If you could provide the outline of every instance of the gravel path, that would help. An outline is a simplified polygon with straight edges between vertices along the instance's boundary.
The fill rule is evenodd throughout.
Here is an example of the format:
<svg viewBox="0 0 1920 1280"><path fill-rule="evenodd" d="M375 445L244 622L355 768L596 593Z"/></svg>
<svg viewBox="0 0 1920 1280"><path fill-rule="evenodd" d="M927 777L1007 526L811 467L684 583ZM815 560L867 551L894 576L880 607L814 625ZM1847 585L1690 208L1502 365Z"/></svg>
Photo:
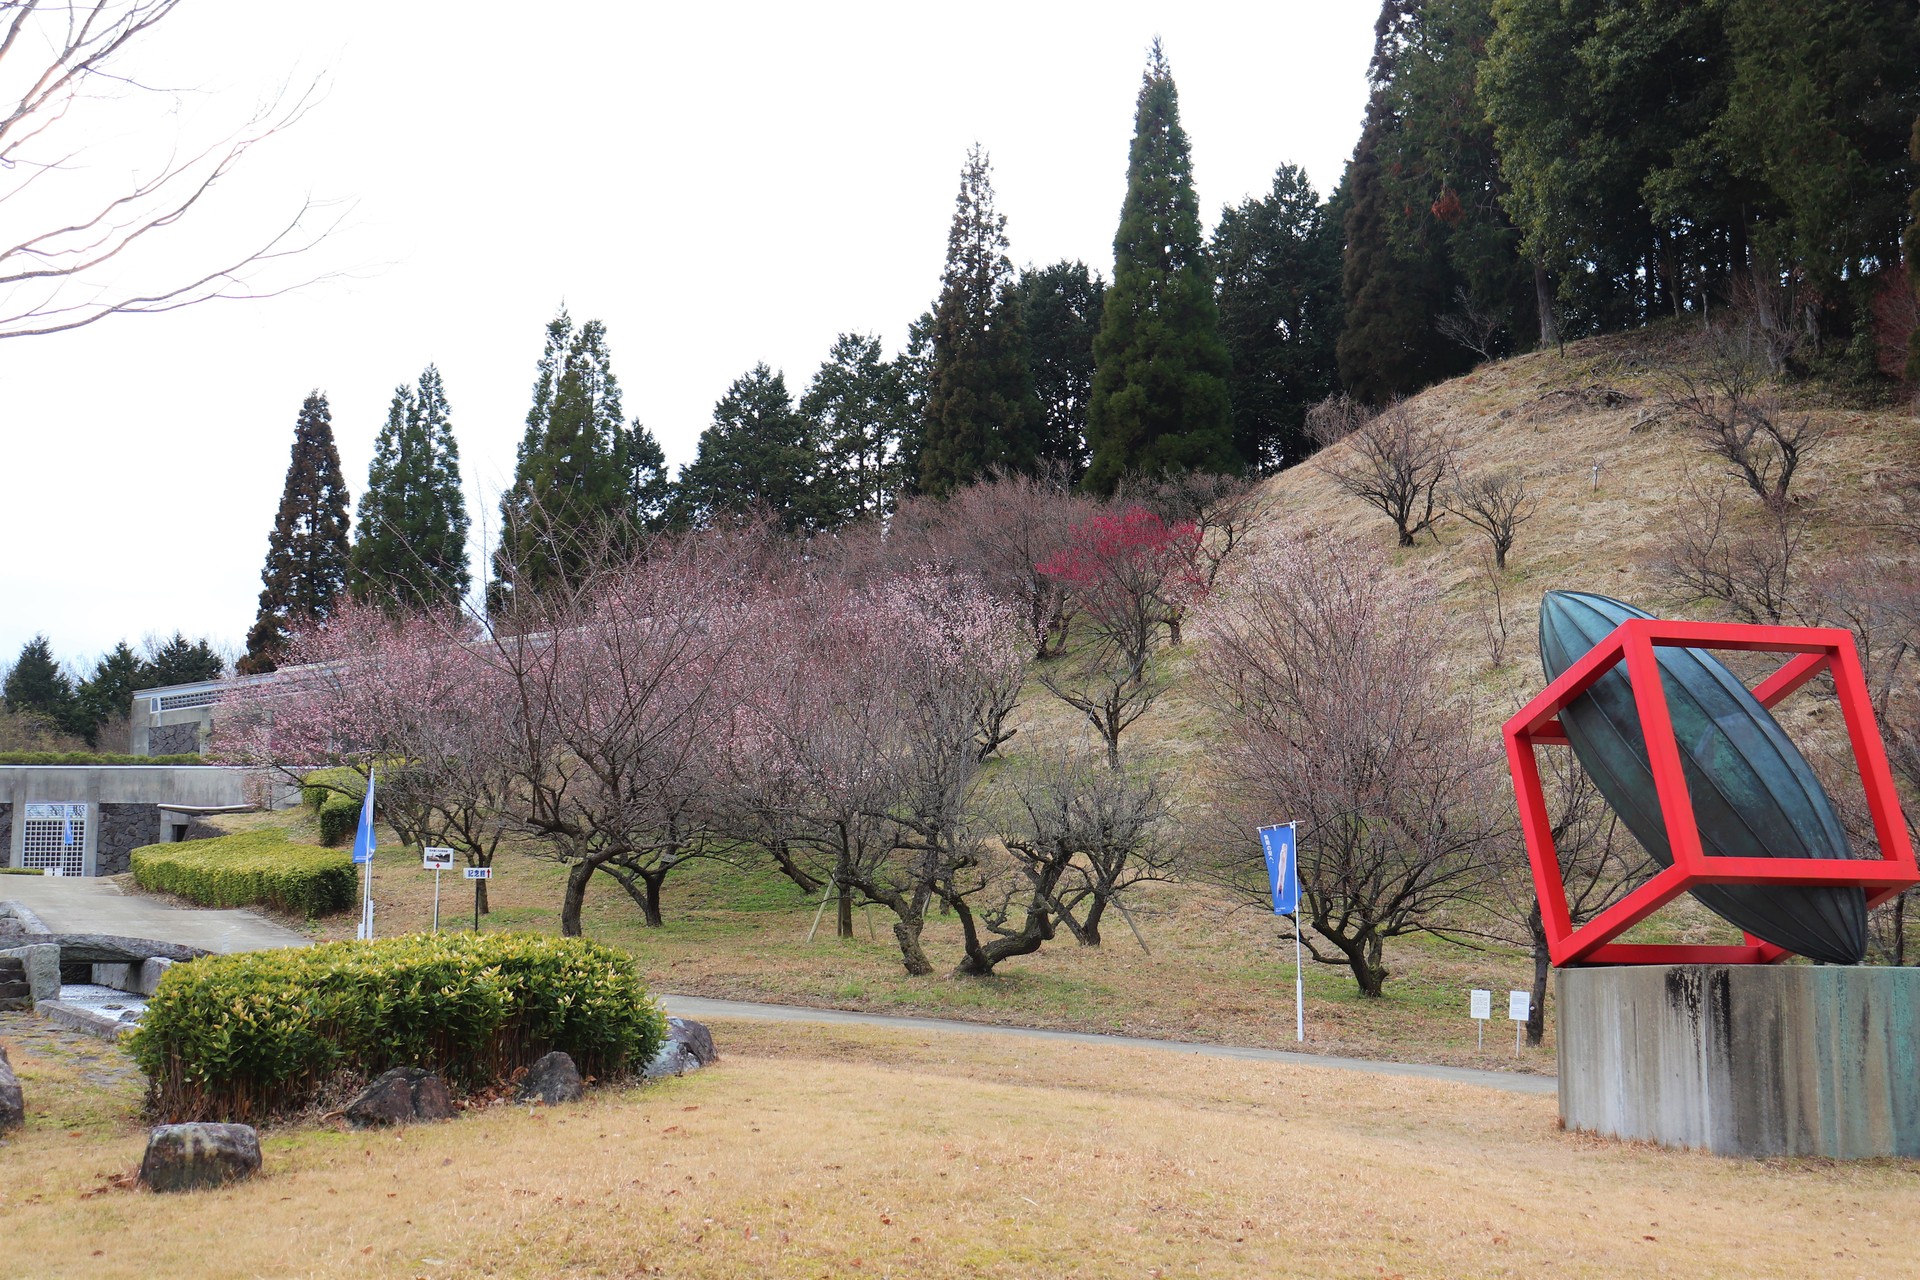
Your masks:
<svg viewBox="0 0 1920 1280"><path fill-rule="evenodd" d="M669 1014L696 1019L730 1018L888 1027L911 1031L998 1035L1102 1046L1113 1046L1276 1063L1297 1066L1429 1079L1528 1094L1556 1094L1556 1077L1438 1065L1367 1060L1261 1048L1029 1028L943 1019L872 1014L839 1010L664 995L660 997Z"/></svg>

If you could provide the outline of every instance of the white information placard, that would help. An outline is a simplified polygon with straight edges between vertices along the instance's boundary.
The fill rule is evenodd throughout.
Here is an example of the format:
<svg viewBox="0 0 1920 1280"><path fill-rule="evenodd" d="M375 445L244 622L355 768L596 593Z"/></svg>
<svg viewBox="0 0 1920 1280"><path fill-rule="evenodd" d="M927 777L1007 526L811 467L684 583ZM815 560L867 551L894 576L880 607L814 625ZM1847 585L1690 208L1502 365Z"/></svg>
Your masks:
<svg viewBox="0 0 1920 1280"><path fill-rule="evenodd" d="M423 847L423 869L441 871L453 869L454 864L454 851L449 847Z"/></svg>
<svg viewBox="0 0 1920 1280"><path fill-rule="evenodd" d="M1491 990L1477 990L1470 991L1470 1016L1475 1019L1482 1020L1491 1019Z"/></svg>
<svg viewBox="0 0 1920 1280"><path fill-rule="evenodd" d="M1509 1007L1508 1016L1511 1021L1524 1022L1530 1018L1530 991L1515 990L1509 992Z"/></svg>
<svg viewBox="0 0 1920 1280"><path fill-rule="evenodd" d="M465 878L471 880L486 880L491 878L491 866L467 867L463 872Z"/></svg>

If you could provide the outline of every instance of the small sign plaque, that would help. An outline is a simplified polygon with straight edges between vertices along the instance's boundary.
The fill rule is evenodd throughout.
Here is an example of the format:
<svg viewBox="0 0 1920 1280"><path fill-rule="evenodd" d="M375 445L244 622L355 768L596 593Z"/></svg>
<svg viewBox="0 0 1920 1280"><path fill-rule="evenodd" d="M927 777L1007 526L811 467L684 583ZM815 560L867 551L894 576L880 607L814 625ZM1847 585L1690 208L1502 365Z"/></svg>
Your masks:
<svg viewBox="0 0 1920 1280"><path fill-rule="evenodd" d="M1470 1016L1475 1019L1482 1020L1488 1020L1491 1016L1491 992L1487 990L1471 990L1470 995Z"/></svg>
<svg viewBox="0 0 1920 1280"><path fill-rule="evenodd" d="M490 880L492 870L490 866L481 867L466 867L463 872L465 878L471 880Z"/></svg>
<svg viewBox="0 0 1920 1280"><path fill-rule="evenodd" d="M1509 1007L1508 1016L1511 1021L1524 1022L1530 1018L1530 991L1516 991L1509 992Z"/></svg>
<svg viewBox="0 0 1920 1280"><path fill-rule="evenodd" d="M453 869L454 864L454 851L449 847L423 847L423 868L438 871Z"/></svg>

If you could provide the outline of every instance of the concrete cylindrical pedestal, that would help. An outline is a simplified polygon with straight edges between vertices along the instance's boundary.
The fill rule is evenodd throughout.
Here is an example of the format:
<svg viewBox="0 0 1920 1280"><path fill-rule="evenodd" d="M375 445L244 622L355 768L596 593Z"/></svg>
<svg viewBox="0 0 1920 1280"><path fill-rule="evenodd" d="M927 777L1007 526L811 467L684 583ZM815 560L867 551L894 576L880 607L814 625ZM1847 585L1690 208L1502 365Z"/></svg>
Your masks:
<svg viewBox="0 0 1920 1280"><path fill-rule="evenodd" d="M1558 1049L1560 1116L1566 1128L1738 1156L1811 1155L1839 1158L1920 1157L1920 969L1734 965L1569 968L1558 971Z"/></svg>

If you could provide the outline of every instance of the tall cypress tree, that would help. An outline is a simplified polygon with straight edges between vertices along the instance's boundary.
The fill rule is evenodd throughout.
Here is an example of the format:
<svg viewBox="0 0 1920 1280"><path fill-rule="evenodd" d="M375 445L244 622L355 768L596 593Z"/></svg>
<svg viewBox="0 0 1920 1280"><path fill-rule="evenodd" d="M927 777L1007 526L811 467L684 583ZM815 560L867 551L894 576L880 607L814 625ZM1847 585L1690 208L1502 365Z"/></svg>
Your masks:
<svg viewBox="0 0 1920 1280"><path fill-rule="evenodd" d="M1204 250L1188 140L1179 122L1177 90L1157 37L1142 79L1129 158L1127 191L1115 240L1115 268L1095 346L1095 369L1087 421L1091 460L1084 484L1095 493L1110 494L1124 477L1186 471L1228 472L1239 469L1231 437L1228 387L1229 355L1219 333L1212 279Z"/></svg>
<svg viewBox="0 0 1920 1280"><path fill-rule="evenodd" d="M1043 411L1033 389L1028 349L1005 232L1006 218L995 210L988 156L977 145L969 151L956 200L940 294L933 313L932 366L916 479L919 490L939 497L969 483L993 467L1030 470L1039 447Z"/></svg>
<svg viewBox="0 0 1920 1280"><path fill-rule="evenodd" d="M594 319L576 329L564 307L548 327L513 483L501 500L500 539L488 604L495 612L506 608L517 591L539 592L552 583L576 579L602 551L630 544L637 527L634 488L640 451L621 416L620 389L612 371L604 324Z"/></svg>
<svg viewBox="0 0 1920 1280"><path fill-rule="evenodd" d="M452 432L449 407L440 373L432 364L421 375L417 388L396 387L386 423L377 439L367 485L360 500L352 558L351 587L356 598L390 600L403 607L436 607L459 600L470 583L467 543L468 520L460 480L457 443Z"/></svg>
<svg viewBox="0 0 1920 1280"><path fill-rule="evenodd" d="M342 476L326 396L315 389L305 400L296 423L290 462L262 573L263 586L256 620L248 635L246 653L237 665L245 674L273 671L281 659L292 628L305 622L322 622L331 614L345 587L349 564L348 521L349 495Z"/></svg>
<svg viewBox="0 0 1920 1280"><path fill-rule="evenodd" d="M1069 481L1077 484L1087 467L1087 414L1094 371L1094 344L1101 322L1107 284L1080 261L1062 261L1043 268L1023 270L1018 285L1035 389L1043 408L1044 428L1038 452L1041 463L1062 469Z"/></svg>
<svg viewBox="0 0 1920 1280"><path fill-rule="evenodd" d="M702 432L695 461L679 476L678 495L683 523L702 524L726 514L740 514L761 506L776 515L789 532L810 531L831 525L837 508L818 483L821 461L808 418L796 410L782 374L761 363L733 383L714 409L712 425Z"/></svg>
<svg viewBox="0 0 1920 1280"><path fill-rule="evenodd" d="M1289 163L1278 168L1269 193L1224 210L1213 237L1210 255L1218 275L1221 331L1232 356L1231 394L1235 447L1244 466L1264 474L1297 463L1309 452L1303 424L1308 407L1331 392L1337 384L1334 349L1342 319L1339 231L1329 231L1329 206L1318 199L1304 171Z"/></svg>
<svg viewBox="0 0 1920 1280"><path fill-rule="evenodd" d="M1433 320L1453 306L1452 291L1457 281L1435 227L1408 219L1405 193L1396 189L1395 174L1403 125L1394 91L1401 56L1418 9L1417 0L1383 0L1369 72L1371 92L1363 128L1344 179L1350 204L1344 217L1343 322L1336 349L1340 380L1357 398L1376 403L1414 391L1468 367L1468 354L1438 332Z"/></svg>

